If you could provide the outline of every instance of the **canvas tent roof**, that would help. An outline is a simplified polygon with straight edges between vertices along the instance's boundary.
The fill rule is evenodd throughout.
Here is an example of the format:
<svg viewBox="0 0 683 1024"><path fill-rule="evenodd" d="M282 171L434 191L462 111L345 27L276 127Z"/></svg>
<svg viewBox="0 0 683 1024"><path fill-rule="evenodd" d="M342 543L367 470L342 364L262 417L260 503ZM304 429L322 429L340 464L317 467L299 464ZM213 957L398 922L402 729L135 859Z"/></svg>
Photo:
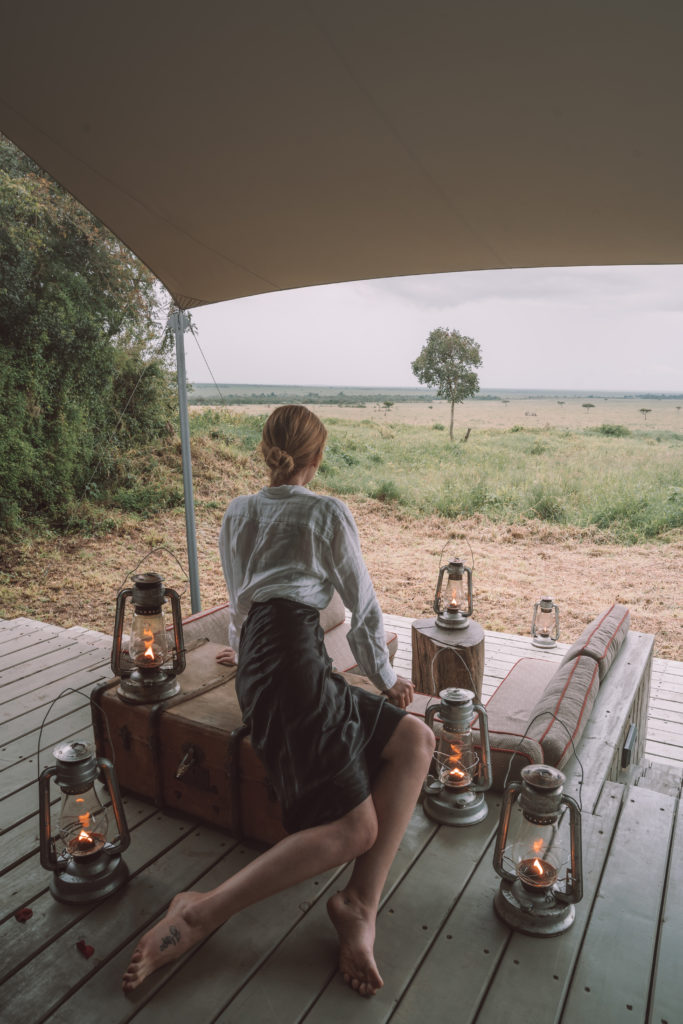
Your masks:
<svg viewBox="0 0 683 1024"><path fill-rule="evenodd" d="M547 0L258 0L236 3L120 0L110 6L75 0L63 5L36 0L29 4L3 3L3 57L0 63L0 128L105 222L159 277L184 308L261 292L346 280L470 269L567 265L683 262L683 135L681 131L683 5L673 0L574 0L566 4Z"/></svg>

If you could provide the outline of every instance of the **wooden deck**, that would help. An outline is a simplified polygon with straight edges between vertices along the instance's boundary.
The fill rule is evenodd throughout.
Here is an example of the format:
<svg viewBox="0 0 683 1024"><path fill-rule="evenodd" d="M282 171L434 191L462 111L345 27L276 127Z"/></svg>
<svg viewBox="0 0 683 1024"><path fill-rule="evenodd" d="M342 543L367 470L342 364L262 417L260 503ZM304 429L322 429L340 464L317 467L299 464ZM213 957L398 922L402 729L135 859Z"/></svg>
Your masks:
<svg viewBox="0 0 683 1024"><path fill-rule="evenodd" d="M95 907L71 907L54 902L38 857L37 735L52 701L57 698L42 731L40 766L51 763L51 748L63 740L90 736L89 690L109 674L110 637L76 628L66 630L25 619L0 621L0 781L0 1013L3 1022L149 1022L284 1024L347 1021L408 1023L456 1018L458 1022L529 1024L626 1021L677 1024L682 1020L680 966L683 955L683 820L680 791L683 768L683 663L654 660L646 754L650 766L637 785L606 784L596 814L583 816L585 894L572 927L560 938L536 939L512 932L495 917L491 903L499 881L490 864L500 798L489 796L489 818L466 830L435 826L417 808L391 872L378 922L377 955L386 985L376 997L364 1001L344 987L335 970L335 944L325 911L325 897L341 885L346 870L328 873L246 911L218 931L191 956L154 976L130 999L120 994L119 979L138 935L160 915L173 894L182 888L210 888L259 853L257 847L129 797L124 802L133 840L125 856L132 878L122 891ZM520 656L560 657L565 648L538 653L525 637L486 633L485 698ZM410 620L387 616L387 625L399 633L398 670L410 675ZM95 950L88 959L76 947L81 939ZM24 924L14 917L21 907L33 912Z"/></svg>

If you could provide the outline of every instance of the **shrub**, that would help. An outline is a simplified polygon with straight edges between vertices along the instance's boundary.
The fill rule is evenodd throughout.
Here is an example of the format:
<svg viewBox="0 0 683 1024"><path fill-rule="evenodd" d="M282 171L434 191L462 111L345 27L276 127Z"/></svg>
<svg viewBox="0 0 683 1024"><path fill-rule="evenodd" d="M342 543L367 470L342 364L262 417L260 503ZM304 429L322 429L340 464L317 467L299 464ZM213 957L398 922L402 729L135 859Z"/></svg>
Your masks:
<svg viewBox="0 0 683 1024"><path fill-rule="evenodd" d="M606 436L615 437L625 437L630 436L631 432L628 428L622 425L614 424L603 424L596 428L593 432Z"/></svg>
<svg viewBox="0 0 683 1024"><path fill-rule="evenodd" d="M367 491L370 497L382 502L401 501L401 493L399 489L393 481L388 481L382 481L375 487Z"/></svg>

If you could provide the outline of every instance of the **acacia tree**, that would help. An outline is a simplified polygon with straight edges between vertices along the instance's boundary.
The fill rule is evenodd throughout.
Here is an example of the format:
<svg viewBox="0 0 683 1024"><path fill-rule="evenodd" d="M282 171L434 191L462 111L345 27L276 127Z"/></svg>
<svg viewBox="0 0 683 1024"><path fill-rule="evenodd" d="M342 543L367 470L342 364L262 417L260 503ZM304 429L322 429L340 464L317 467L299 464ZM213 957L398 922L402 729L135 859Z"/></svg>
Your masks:
<svg viewBox="0 0 683 1024"><path fill-rule="evenodd" d="M450 440L453 441L454 407L479 391L479 380L474 368L481 366L482 362L479 343L455 330L440 327L431 331L419 355L411 364L413 373L420 382L428 386L437 388L437 397L450 401Z"/></svg>

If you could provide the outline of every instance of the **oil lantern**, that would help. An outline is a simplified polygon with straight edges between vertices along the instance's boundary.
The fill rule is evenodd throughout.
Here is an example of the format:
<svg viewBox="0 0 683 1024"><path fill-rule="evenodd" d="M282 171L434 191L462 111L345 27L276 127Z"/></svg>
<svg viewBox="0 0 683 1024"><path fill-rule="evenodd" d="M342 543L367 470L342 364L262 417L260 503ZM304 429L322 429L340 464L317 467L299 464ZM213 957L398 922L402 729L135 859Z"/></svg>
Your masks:
<svg viewBox="0 0 683 1024"><path fill-rule="evenodd" d="M99 900L118 890L128 879L128 870L120 854L128 847L130 839L117 782L111 761L96 757L89 743L79 740L59 745L53 752L56 763L42 770L39 781L40 819L40 857L42 866L53 872L50 889L56 900L66 903L87 903ZM118 834L113 841L108 840L109 816L93 786L100 771L105 779ZM61 792L61 801L55 831L52 824L50 808L50 782L54 776Z"/></svg>
<svg viewBox="0 0 683 1024"><path fill-rule="evenodd" d="M122 679L117 691L123 700L132 703L156 703L177 695L181 689L176 677L185 669L185 656L179 595L173 589L163 587L163 577L154 572L132 575L133 587L122 589L117 598L111 665L113 672ZM122 649L122 641L126 602L129 597L134 609L131 623L128 650ZM173 631L173 643L169 644L169 635L163 607L168 597L171 603Z"/></svg>
<svg viewBox="0 0 683 1024"><path fill-rule="evenodd" d="M532 644L537 647L546 649L555 647L559 636L559 608L554 602L552 597L547 596L541 597L534 607L531 629L532 639Z"/></svg>
<svg viewBox="0 0 683 1024"><path fill-rule="evenodd" d="M576 801L563 793L564 773L552 766L535 764L521 770L521 781L511 783L505 791L498 828L493 864L502 881L494 899L494 907L499 917L510 926L527 934L543 936L559 934L569 928L575 917L574 906L583 896L580 810ZM569 823L563 820L565 811L569 811Z"/></svg>
<svg viewBox="0 0 683 1024"><path fill-rule="evenodd" d="M443 628L454 629L467 627L469 618L473 613L472 594L472 570L459 559L453 559L440 568L436 588L433 607L437 615L436 625Z"/></svg>
<svg viewBox="0 0 683 1024"><path fill-rule="evenodd" d="M440 691L440 703L428 707L424 720L435 732L437 742L430 772L424 788L424 811L430 818L444 824L460 826L475 824L486 817L488 808L483 793L491 787L492 779L487 717L484 707L473 700L473 694L467 689L450 688ZM476 711L481 739L481 759L474 745L471 724Z"/></svg>

